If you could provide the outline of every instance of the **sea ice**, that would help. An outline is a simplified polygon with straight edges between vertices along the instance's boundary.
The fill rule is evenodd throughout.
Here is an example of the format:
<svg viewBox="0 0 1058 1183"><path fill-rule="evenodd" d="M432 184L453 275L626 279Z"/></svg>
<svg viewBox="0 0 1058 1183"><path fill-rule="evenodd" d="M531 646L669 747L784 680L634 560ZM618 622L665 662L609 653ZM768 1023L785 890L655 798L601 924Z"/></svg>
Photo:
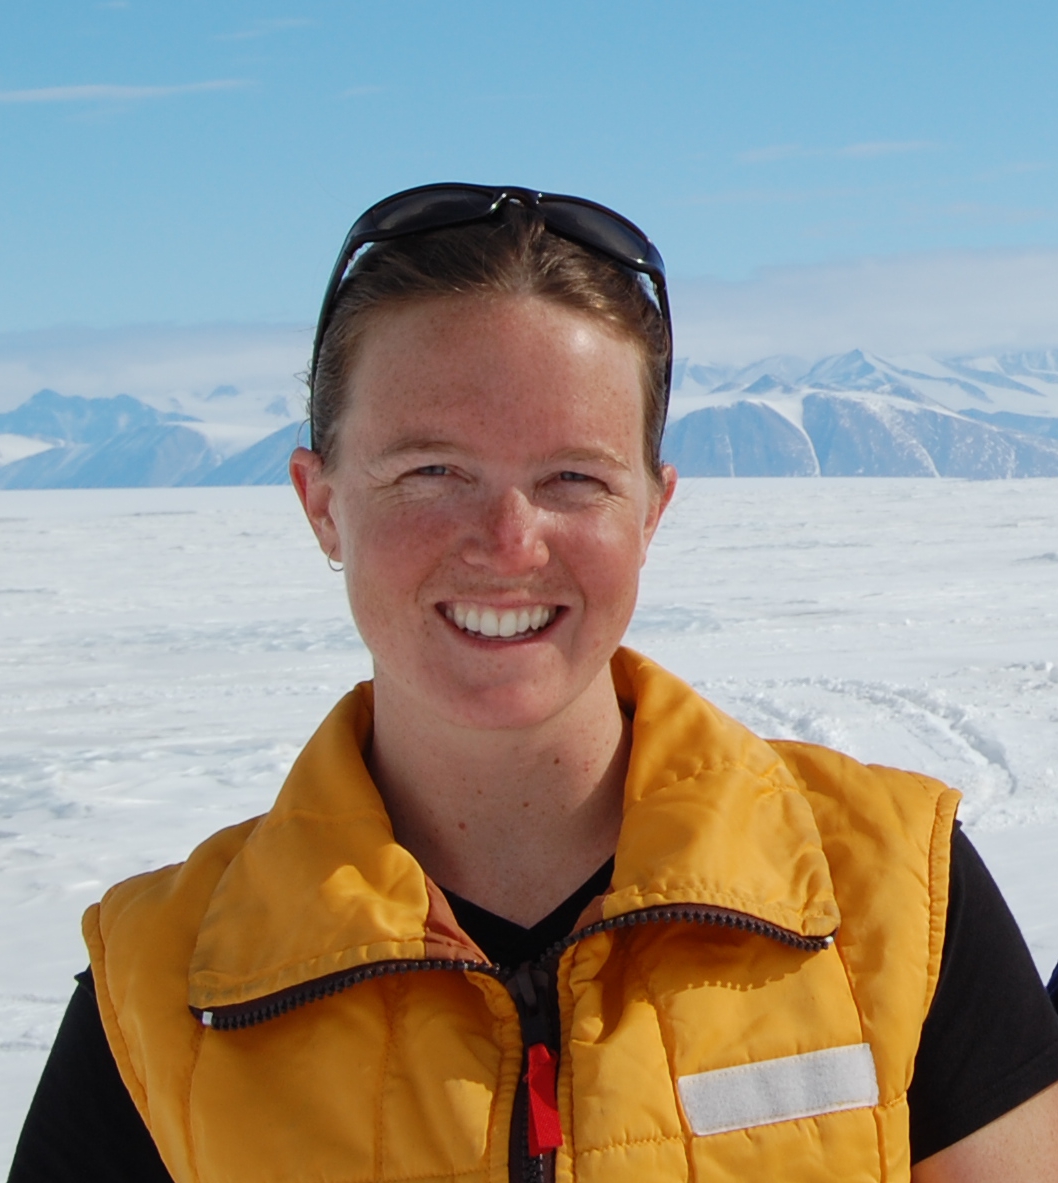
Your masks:
<svg viewBox="0 0 1058 1183"><path fill-rule="evenodd" d="M341 578L328 570L289 487L0 492L0 1028L0 1169L6 1169L17 1132L77 971L87 961L78 930L81 911L119 878L184 857L196 842L219 827L267 809L300 746L340 694L371 671L369 657L349 619ZM920 769L964 790L963 818L1012 904L1042 972L1058 957L1058 487L1045 480L976 483L930 480L685 480L655 540L627 641L681 674L723 708L767 735L793 736L839 747L859 758Z"/></svg>

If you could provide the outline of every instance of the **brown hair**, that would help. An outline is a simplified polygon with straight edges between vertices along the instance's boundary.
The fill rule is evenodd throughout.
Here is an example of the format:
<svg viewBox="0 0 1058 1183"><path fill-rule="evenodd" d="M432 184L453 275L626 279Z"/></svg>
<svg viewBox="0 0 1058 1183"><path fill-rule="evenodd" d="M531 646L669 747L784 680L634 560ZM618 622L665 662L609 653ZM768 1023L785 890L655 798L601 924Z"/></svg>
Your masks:
<svg viewBox="0 0 1058 1183"><path fill-rule="evenodd" d="M600 253L550 233L534 211L515 203L507 203L488 221L424 232L374 244L361 254L339 290L332 318L322 341L310 403L312 446L327 466L332 458L337 428L364 335L374 316L390 307L443 296L505 294L536 295L601 319L640 347L644 373L644 445L647 468L655 479L660 479L660 450L667 403L668 358L671 346L663 316L646 291L639 275Z"/></svg>

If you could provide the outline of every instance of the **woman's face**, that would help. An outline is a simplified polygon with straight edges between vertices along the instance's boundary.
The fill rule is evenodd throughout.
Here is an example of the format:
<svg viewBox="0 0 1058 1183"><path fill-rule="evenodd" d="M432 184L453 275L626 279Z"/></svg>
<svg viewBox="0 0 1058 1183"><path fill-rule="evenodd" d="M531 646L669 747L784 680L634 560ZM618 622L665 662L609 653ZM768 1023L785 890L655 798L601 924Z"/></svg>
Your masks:
<svg viewBox="0 0 1058 1183"><path fill-rule="evenodd" d="M378 698L431 714L440 722L475 728L527 728L556 717L601 677L631 618L645 552L674 486L675 473L667 467L662 488L649 476L644 462L642 365L637 349L602 323L534 296L438 298L384 313L366 332L353 377L354 393L339 425L334 456L325 472L314 454L299 450L291 467L322 549L343 563L352 613L373 658Z"/></svg>

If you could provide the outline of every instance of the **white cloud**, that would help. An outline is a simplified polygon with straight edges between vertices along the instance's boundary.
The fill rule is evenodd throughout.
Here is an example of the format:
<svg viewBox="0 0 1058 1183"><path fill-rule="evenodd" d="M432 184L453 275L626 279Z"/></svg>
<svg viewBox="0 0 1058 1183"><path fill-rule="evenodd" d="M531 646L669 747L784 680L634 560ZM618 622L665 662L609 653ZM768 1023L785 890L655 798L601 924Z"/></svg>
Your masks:
<svg viewBox="0 0 1058 1183"><path fill-rule="evenodd" d="M815 266L766 268L744 281L673 280L672 288L677 354L703 361L746 363L778 352L814 357L859 347L885 354L912 352L951 353L984 349L1058 344L1058 248L985 252L957 252L872 258Z"/></svg>
<svg viewBox="0 0 1058 1183"><path fill-rule="evenodd" d="M311 326L214 324L195 326L138 326L108 329L65 327L29 332L0 334L0 411L12 408L45 386L71 396L105 397L125 392L167 410L173 399L204 397L219 386L232 385L242 393L286 397L293 408L305 393L298 375L306 370L313 340Z"/></svg>
<svg viewBox="0 0 1058 1183"><path fill-rule="evenodd" d="M928 141L871 141L848 145L835 151L834 155L841 157L864 159L932 150L938 146Z"/></svg>
<svg viewBox="0 0 1058 1183"><path fill-rule="evenodd" d="M258 21L251 28L224 34L219 34L213 39L221 41L238 41L259 39L275 32L280 32L291 29L309 27L313 25L313 21L303 18L278 18Z"/></svg>
<svg viewBox="0 0 1058 1183"><path fill-rule="evenodd" d="M167 86L137 86L98 84L74 85L29 89L0 91L0 103L15 104L115 101L121 102L160 98L185 94L236 89L250 85L246 80L226 79Z"/></svg>
<svg viewBox="0 0 1058 1183"><path fill-rule="evenodd" d="M786 144L784 145L771 145L766 147L744 151L737 156L738 162L750 164L761 163L768 163L801 157L805 154L805 150L798 144Z"/></svg>
<svg viewBox="0 0 1058 1183"><path fill-rule="evenodd" d="M938 146L930 141L870 141L855 143L836 148L805 148L798 144L773 145L740 153L737 158L740 163L749 164L770 163L793 159L868 159L933 150Z"/></svg>
<svg viewBox="0 0 1058 1183"><path fill-rule="evenodd" d="M951 354L1008 347L1058 346L1058 249L1014 251L962 252L870 258L826 265L764 269L746 280L674 279L671 284L677 354L703 362L746 363L781 352L812 358L859 347L886 355L913 353ZM306 369L312 345L312 325L206 325L192 326L138 326L108 329L68 327L0 335L0 410L10 409L42 387L90 397L129 393L165 409L172 399L199 398L226 384L248 394L286 397L292 407L305 393L298 376Z"/></svg>

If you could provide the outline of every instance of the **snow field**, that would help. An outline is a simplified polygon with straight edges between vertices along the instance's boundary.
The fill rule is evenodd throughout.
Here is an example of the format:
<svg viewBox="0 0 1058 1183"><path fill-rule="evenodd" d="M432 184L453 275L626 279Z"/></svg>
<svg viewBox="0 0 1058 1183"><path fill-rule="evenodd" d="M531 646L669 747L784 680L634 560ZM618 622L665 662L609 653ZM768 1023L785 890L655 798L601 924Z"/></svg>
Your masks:
<svg viewBox="0 0 1058 1183"><path fill-rule="evenodd" d="M214 829L267 809L297 751L336 699L370 670L370 660L349 619L341 577L328 571L289 487L0 492L0 1162L5 1167L76 972L85 965L79 914L115 880L182 857ZM655 540L627 641L694 683L706 696L765 735L793 736L838 747L859 758L920 769L965 791L961 816L1004 889L1042 972L1058 958L1058 484L1046 481L967 483L932 480L685 480Z"/></svg>

